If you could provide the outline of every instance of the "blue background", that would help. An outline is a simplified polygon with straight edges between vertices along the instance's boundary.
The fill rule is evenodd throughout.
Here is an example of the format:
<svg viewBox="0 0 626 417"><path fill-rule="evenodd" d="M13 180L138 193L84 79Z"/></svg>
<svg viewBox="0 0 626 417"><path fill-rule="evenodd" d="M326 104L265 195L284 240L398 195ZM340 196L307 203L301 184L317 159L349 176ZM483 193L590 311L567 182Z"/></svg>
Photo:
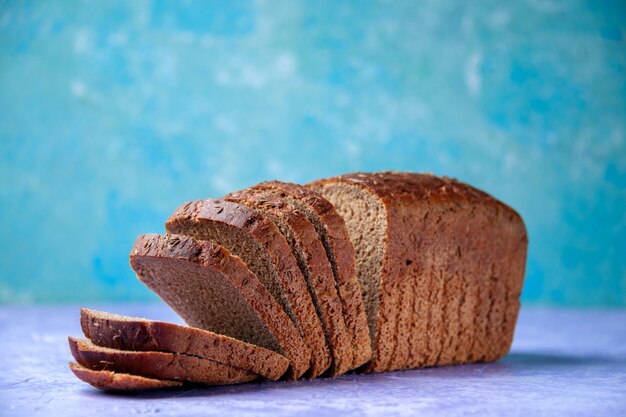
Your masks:
<svg viewBox="0 0 626 417"><path fill-rule="evenodd" d="M626 1L549 0L464 2L452 1L281 2L283 1L71 1L0 1L0 303L155 300L134 277L126 258L136 234L163 231L163 221L183 201L214 196L272 178L300 182L351 171L394 170L428 171L455 177L484 189L516 208L526 221L531 239L524 298L527 303L626 306Z"/></svg>

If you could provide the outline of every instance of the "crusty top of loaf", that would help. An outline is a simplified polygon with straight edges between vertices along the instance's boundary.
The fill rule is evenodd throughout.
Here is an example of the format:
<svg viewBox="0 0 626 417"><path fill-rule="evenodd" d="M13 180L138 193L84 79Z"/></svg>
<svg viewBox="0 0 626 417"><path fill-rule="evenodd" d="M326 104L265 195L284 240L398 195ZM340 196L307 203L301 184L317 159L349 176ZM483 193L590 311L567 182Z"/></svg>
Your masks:
<svg viewBox="0 0 626 417"><path fill-rule="evenodd" d="M244 205L222 199L209 199L188 202L177 208L175 212L171 215L166 224L167 229L183 219L190 219L199 222L205 220L209 220L217 222L222 222L245 230L251 234L262 233L265 231L273 231L276 227L271 221L260 213L251 209Z"/></svg>
<svg viewBox="0 0 626 417"><path fill-rule="evenodd" d="M234 258L226 248L208 241L197 241L183 236L175 235L167 235L163 236L155 234L147 234L139 237L136 241L130 256L136 256L162 258L175 258L184 259L202 266L213 267L218 270L222 269L224 258Z"/></svg>
<svg viewBox="0 0 626 417"><path fill-rule="evenodd" d="M480 204L493 207L498 210L508 211L512 217L516 217L521 221L519 214L512 208L484 192L476 188L452 178L438 176L428 173L417 173L393 171L384 171L372 173L353 173L316 181L310 183L315 187L336 182L342 182L366 188L386 204L413 204L417 202L429 204L435 203L470 204Z"/></svg>

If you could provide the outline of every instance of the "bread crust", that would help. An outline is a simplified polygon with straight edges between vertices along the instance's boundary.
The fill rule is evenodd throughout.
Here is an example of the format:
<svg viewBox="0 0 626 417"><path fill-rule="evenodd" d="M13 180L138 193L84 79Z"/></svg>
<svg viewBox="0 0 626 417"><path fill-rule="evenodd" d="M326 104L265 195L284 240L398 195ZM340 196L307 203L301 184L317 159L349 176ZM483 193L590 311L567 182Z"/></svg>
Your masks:
<svg viewBox="0 0 626 417"><path fill-rule="evenodd" d="M380 301L374 357L365 370L371 372L476 361L490 361L502 357L509 350L519 306L519 297L523 283L528 238L522 219L513 209L485 193L459 181L435 175L394 172L357 173L316 181L308 186L317 190L337 182L359 187L373 195L384 208L387 223L380 288ZM409 295L412 315L401 301L403 293L412 289L414 295ZM425 330L422 316L413 314L417 310L431 313ZM457 317L447 317L446 304L451 300ZM471 307L473 322L467 323L467 304ZM456 274L462 274L462 283L453 281ZM420 253L420 249L428 249L429 258ZM464 216L468 223L462 224L457 220Z"/></svg>
<svg viewBox="0 0 626 417"><path fill-rule="evenodd" d="M272 262L285 297L294 315L294 324L300 331L301 339L304 339L301 358L294 364L292 359L293 373L292 378L300 378L310 367L314 367L314 373L323 372L331 362L323 361L325 345L324 335L321 323L317 315L310 295L307 289L307 285L287 242L273 222L259 212L240 204L219 199L208 199L189 202L178 208L166 223L166 229L169 233L192 234L189 228L193 225L200 225L205 222L211 222L222 223L240 230L255 240L264 248ZM305 362L304 355L309 355Z"/></svg>
<svg viewBox="0 0 626 417"><path fill-rule="evenodd" d="M137 351L162 351L174 353L181 353L211 360L246 370L271 380L277 380L285 373L289 365L289 360L276 352L226 336L193 327L182 326L177 324L123 316L82 308L80 316L81 327L85 336L97 345L114 349Z"/></svg>
<svg viewBox="0 0 626 417"><path fill-rule="evenodd" d="M310 188L297 184L278 181L271 181L258 184L252 188L272 191L281 196L296 200L310 210L311 214L317 217L325 230L317 230L320 239L324 244L333 272L337 289L342 305L346 326L352 340L353 358L351 369L357 368L370 360L372 355L371 342L361 288L356 275L354 247L351 242L343 219L337 212L332 204L322 196ZM324 233L327 239L321 238Z"/></svg>
<svg viewBox="0 0 626 417"><path fill-rule="evenodd" d="M106 391L128 391L151 390L178 387L182 387L183 383L179 381L163 380L143 377L141 376L110 371L94 371L71 361L69 364L70 369L78 379L89 384L98 389Z"/></svg>
<svg viewBox="0 0 626 417"><path fill-rule="evenodd" d="M255 274L250 271L240 258L233 255L225 248L208 241L198 241L186 236L178 235L140 235L134 244L131 254L131 264L135 270L140 270L139 258L143 257L164 258L176 258L204 268L210 268L218 272L236 288L275 337L284 354L290 361L289 375L300 375L309 368L310 352L298 331L280 305L276 302L267 289L259 280ZM159 295L160 288L151 288Z"/></svg>
<svg viewBox="0 0 626 417"><path fill-rule="evenodd" d="M223 385L244 383L257 379L258 375L241 369L209 360L182 354L159 352L127 351L100 347L91 343L86 339L79 339L68 337L69 344L72 355L79 364L88 369L99 371L110 371L130 374L162 380L186 381L211 385Z"/></svg>
<svg viewBox="0 0 626 417"><path fill-rule="evenodd" d="M323 246L313 225L302 212L296 209L278 196L265 190L250 188L227 195L225 199L247 205L252 208L260 211L271 218L276 218L285 223L291 231L296 242L303 252L303 263L300 267L304 276L308 268L310 285L308 289L314 302L318 307L318 315L325 329L327 346L326 350L328 359L332 354L332 363L328 372L328 376L336 376L342 374L351 369L352 361L352 350L351 341L347 332L340 299L337 292L331 266ZM315 377L324 372L312 371L310 376Z"/></svg>

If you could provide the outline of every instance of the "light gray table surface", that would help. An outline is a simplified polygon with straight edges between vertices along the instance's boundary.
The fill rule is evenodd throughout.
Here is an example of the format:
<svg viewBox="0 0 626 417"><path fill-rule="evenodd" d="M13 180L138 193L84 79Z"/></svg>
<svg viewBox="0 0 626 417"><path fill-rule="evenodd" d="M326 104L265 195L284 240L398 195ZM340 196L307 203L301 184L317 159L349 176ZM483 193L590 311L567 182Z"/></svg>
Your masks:
<svg viewBox="0 0 626 417"><path fill-rule="evenodd" d="M0 415L15 416L37 415L48 416L130 416L134 415L227 416L375 416L457 416L466 415L489 416L509 415L532 416L626 416L626 310L587 310L522 308L511 353L500 362L369 375L345 375L338 378L291 382L260 382L228 387L199 388L120 395L112 395L98 391L76 379L66 366L71 358L66 339L68 335L79 336L78 306L57 307L0 307ZM88 305L113 312L180 322L173 313L162 305Z"/></svg>

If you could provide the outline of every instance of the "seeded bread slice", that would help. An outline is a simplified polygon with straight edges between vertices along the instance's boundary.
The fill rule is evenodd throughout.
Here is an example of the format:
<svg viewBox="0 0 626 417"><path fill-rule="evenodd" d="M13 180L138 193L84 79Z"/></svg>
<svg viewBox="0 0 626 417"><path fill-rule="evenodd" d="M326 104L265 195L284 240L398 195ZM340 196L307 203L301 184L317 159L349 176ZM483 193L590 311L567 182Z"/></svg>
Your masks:
<svg viewBox="0 0 626 417"><path fill-rule="evenodd" d="M85 336L97 345L114 349L137 351L161 351L191 355L229 365L246 370L272 380L277 380L285 373L289 365L289 360L276 352L226 336L192 327L181 326L176 324L124 316L82 308L80 319L82 329Z"/></svg>
<svg viewBox="0 0 626 417"><path fill-rule="evenodd" d="M301 353L303 358L294 364L292 359L293 373L287 377L299 377L310 367L309 376L321 375L329 366L330 360L325 344L324 333L309 293L307 289L307 285L287 242L274 223L264 215L242 204L219 200L209 199L200 201L189 202L178 208L166 223L166 228L169 233L176 233L203 240L210 240L229 249L233 254L240 257L250 269L257 276L299 329L308 349L303 349ZM310 354L305 362L304 354Z"/></svg>
<svg viewBox="0 0 626 417"><path fill-rule="evenodd" d="M108 391L127 391L150 390L177 387L181 387L183 383L179 381L163 380L150 378L124 373L119 373L111 371L98 371L92 370L71 361L69 364L70 369L77 378L89 384L98 389Z"/></svg>
<svg viewBox="0 0 626 417"><path fill-rule="evenodd" d="M128 351L106 348L95 345L86 339L76 339L70 336L68 339L72 355L79 364L89 369L99 371L103 370L136 375L154 379L195 382L210 385L225 385L243 383L257 379L258 375L241 369L209 360L183 354L159 352Z"/></svg>
<svg viewBox="0 0 626 417"><path fill-rule="evenodd" d="M259 280L240 259L221 246L207 241L197 241L188 237L176 235L142 235L137 238L130 257L131 264L139 279L158 295L191 326L221 334L280 353L290 360L288 375L301 375L309 366L310 352L296 328L287 315Z"/></svg>
<svg viewBox="0 0 626 417"><path fill-rule="evenodd" d="M351 337L353 349L353 362L351 368L355 369L370 360L372 355L371 342L361 287L356 276L354 249L343 219L337 212L332 204L318 193L309 188L298 184L276 181L269 181L257 185L252 188L267 190L277 194L303 212L315 227L319 238L323 244L332 268L338 293L341 300L346 326Z"/></svg>
<svg viewBox="0 0 626 417"><path fill-rule="evenodd" d="M514 210L479 190L454 180L426 174L386 172L365 174L358 173L317 181L308 185L330 201L344 218L356 253L357 274L363 289L371 334L374 340L374 356L366 370L371 372L427 366L496 360L506 354L510 347L518 311L526 260L527 236L523 220Z"/></svg>
<svg viewBox="0 0 626 417"><path fill-rule="evenodd" d="M259 211L274 222L289 244L305 279L310 293L325 333L327 343L332 354L332 365L328 373L329 377L342 374L351 369L352 361L352 351L351 340L346 328L340 299L338 295L331 267L322 244L313 225L302 212L278 196L270 192L253 188L239 191L225 196L226 200L237 202Z"/></svg>

